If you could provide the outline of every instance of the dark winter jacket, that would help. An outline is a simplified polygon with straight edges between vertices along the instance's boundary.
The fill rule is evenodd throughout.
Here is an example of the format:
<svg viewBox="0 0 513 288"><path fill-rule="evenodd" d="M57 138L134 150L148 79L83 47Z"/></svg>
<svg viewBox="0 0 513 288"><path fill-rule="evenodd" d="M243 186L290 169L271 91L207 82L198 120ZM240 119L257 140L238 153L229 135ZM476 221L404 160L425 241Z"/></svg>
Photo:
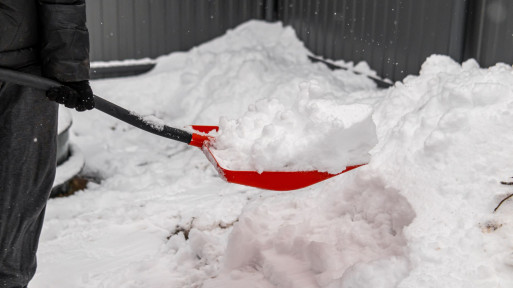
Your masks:
<svg viewBox="0 0 513 288"><path fill-rule="evenodd" d="M89 79L89 35L86 27L85 0L0 0L0 67L5 67L17 69L32 65L41 65L44 76L64 82L80 81Z"/></svg>

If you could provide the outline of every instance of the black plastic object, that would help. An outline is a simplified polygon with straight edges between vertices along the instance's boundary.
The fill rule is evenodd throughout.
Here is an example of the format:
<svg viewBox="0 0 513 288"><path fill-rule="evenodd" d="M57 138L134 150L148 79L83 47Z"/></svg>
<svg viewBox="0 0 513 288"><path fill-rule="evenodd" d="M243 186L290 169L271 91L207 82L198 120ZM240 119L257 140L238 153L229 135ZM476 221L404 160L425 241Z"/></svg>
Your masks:
<svg viewBox="0 0 513 288"><path fill-rule="evenodd" d="M143 119L141 116L127 110L98 96L94 95L95 103L95 108L113 117L146 131L166 138L182 142L189 144L192 139L192 133L182 130L164 125L157 124ZM37 89L46 90L52 87L61 86L59 82L35 75L19 72L4 68L0 68L0 80Z"/></svg>

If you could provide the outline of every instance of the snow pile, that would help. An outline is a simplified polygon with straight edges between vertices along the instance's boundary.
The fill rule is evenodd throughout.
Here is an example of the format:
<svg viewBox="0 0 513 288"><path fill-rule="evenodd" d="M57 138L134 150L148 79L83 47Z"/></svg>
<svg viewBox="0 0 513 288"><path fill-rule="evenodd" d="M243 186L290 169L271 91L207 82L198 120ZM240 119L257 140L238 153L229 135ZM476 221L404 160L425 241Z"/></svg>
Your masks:
<svg viewBox="0 0 513 288"><path fill-rule="evenodd" d="M302 190L284 193L265 191L223 182L213 167L198 149L141 131L95 111L74 114L73 141L79 145L87 160L86 172L103 180L70 197L50 200L38 255L39 269L31 287L205 287L316 288L357 287L513 287L513 281L513 201L507 201L493 214L499 202L512 192L511 187L498 182L512 176L513 110L513 69L501 64L482 70L472 59L461 65L443 56L432 56L424 63L420 76L411 76L387 90L378 91L370 80L346 71L332 72L321 64L312 64L305 58L309 53L295 37L293 31L278 24L249 22L221 37L186 53L175 53L157 60L157 70L142 76L92 82L95 93L144 116L178 126L220 123L231 133L230 139L254 136L250 126L258 124L263 133L252 139L262 143L260 147L245 146L251 153L279 147L271 143L285 140L282 132L321 133L307 129L320 122L322 129L363 126L371 130L371 117L375 124L378 143L372 148L370 164ZM262 161L260 168L271 166L271 161L258 156ZM358 137L372 135L357 130ZM324 143L330 148L338 143Z"/></svg>
<svg viewBox="0 0 513 288"><path fill-rule="evenodd" d="M150 134L94 110L74 115L72 142L79 145L86 159L85 174L92 179L86 190L67 198L53 199L49 202L45 224L38 254L39 268L31 287L197 287L207 279L216 276L222 266L227 239L244 206L256 198L269 196L277 193L227 183L222 180L214 168L197 148ZM193 124L216 125L221 117L234 118L242 117L250 105L269 98L292 101L298 96L301 83L315 83L340 104L354 105L354 100L342 102L349 91L376 89L374 83L367 78L345 71L332 71L322 64L312 64L306 56L310 53L296 37L294 31L281 25L253 21L242 25L221 37L185 53L175 53L158 59L156 68L147 74L134 77L91 81L95 93L131 111L149 124L183 127Z"/></svg>
<svg viewBox="0 0 513 288"><path fill-rule="evenodd" d="M345 287L353 277L356 283L361 282L361 286L346 286L350 287L391 287L408 274L408 262L404 255L406 241L402 232L403 227L410 222L414 214L406 200L393 189L384 189L380 182L361 189L346 190L342 185L348 185L347 181L339 181L322 189L298 194L302 197L286 195L255 201L246 207L231 235L227 247L224 270L217 279L209 281L205 287L253 287L251 282L245 275L255 273L262 275L270 287ZM373 271L363 277L351 273L359 269ZM383 190L381 194L373 195L373 188Z"/></svg>
<svg viewBox="0 0 513 288"><path fill-rule="evenodd" d="M343 70L332 72L322 63L312 64L307 57L310 53L297 38L293 29L283 26L279 23L270 24L257 21L252 21L227 32L227 34L186 52L179 52L158 58L155 69L144 75L119 80L124 84L113 85L111 81L100 80L95 82L95 87L117 104L146 117L151 116L161 119L167 124L182 128L191 124L202 125L217 125L221 117L236 119L242 117L250 105L254 105L259 99L279 99L282 103L287 105L296 101L299 96L302 83L315 83L326 97L335 98L342 102L347 92L375 88L375 83L365 77Z"/></svg>
<svg viewBox="0 0 513 288"><path fill-rule="evenodd" d="M513 120L513 71L510 65L499 64L487 69L480 69L474 60L469 60L461 65L444 56L432 56L423 65L419 77L410 77L386 93L385 97L376 107L375 119L377 124L380 143L374 152L369 174L376 175L387 183L388 187L398 189L415 211L416 217L405 231L409 249L408 254L412 269L398 287L508 287L513 285L512 247L507 239L513 236L511 227L505 227L512 219L511 206L493 215L494 209L509 189L498 182L512 176L513 158L511 151ZM484 227L503 227L495 231Z"/></svg>
<svg viewBox="0 0 513 288"><path fill-rule="evenodd" d="M230 119L222 118L219 125L220 134L215 137L214 148L212 152L222 167L233 170L280 171L307 171L311 170L326 171L334 174L345 170L346 166L367 163L370 157L368 152L377 142L375 126L372 120L372 110L370 106L361 104L345 105L333 95L324 90L314 81L300 83L297 95L283 95L288 97L272 98L266 98L250 106L248 112L238 119Z"/></svg>
<svg viewBox="0 0 513 288"><path fill-rule="evenodd" d="M381 94L383 98L375 102L375 116L380 144L373 150L370 164L355 171L352 178L345 175L305 192L283 195L259 200L246 206L228 241L224 270L218 278L210 281L204 287L257 287L245 275L257 273L272 287L500 287L513 286L513 250L507 238L513 236L513 229L504 227L511 219L511 205L503 210L505 214L491 214L506 190L499 183L500 177L511 176L513 153L509 153L513 136L513 70L508 66L500 64L489 69L480 69L474 60L470 60L461 65L444 56L433 56L424 63L419 77L412 76Z"/></svg>

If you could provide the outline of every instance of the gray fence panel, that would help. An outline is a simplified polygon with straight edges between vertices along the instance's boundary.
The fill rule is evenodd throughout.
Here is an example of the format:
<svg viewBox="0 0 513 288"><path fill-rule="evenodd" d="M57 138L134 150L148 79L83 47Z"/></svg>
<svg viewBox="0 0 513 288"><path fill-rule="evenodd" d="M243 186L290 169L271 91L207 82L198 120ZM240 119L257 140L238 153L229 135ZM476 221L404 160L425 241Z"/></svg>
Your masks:
<svg viewBox="0 0 513 288"><path fill-rule="evenodd" d="M87 0L88 26L91 33L91 60L96 61L153 58L175 51L184 51L223 34L226 30L250 19L279 20L294 27L299 37L314 54L336 60L341 59L354 62L365 61L381 76L399 81L407 75L418 73L420 66L429 55L436 54L448 55L458 61L474 57L484 67L500 62L513 63L513 17L508 17L513 11L513 1L509 0Z"/></svg>
<svg viewBox="0 0 513 288"><path fill-rule="evenodd" d="M511 16L513 12L513 1L509 0L476 0L472 2L470 9L471 13L468 23L468 30L465 54L465 58L474 58L479 62L481 66L488 67L498 62L513 63L513 19Z"/></svg>
<svg viewBox="0 0 513 288"><path fill-rule="evenodd" d="M100 61L138 59L148 57L153 58L176 51L185 51L195 46L225 33L227 29L232 28L250 19L266 19L265 4L265 0L109 0L86 0L87 10L87 19L91 40L91 61Z"/></svg>
<svg viewBox="0 0 513 288"><path fill-rule="evenodd" d="M117 3L116 1L102 1L101 4L103 17L102 18L102 27L105 29L102 29L102 46L105 57L109 58L118 57L118 51L117 47L112 45L107 45L113 41L117 41L117 37L119 33L119 29L118 20L119 19Z"/></svg>
<svg viewBox="0 0 513 288"><path fill-rule="evenodd" d="M119 22L118 29L117 40L119 47L122 47L122 49L118 49L118 55L114 55L109 59L128 59L135 58L136 53L135 42L133 41L134 37L132 34L135 29L135 22L132 15L134 15L134 0L124 0L123 5L121 5L117 2L118 11L117 16L118 24ZM109 39L107 43L111 43L116 39ZM96 59L101 59L101 55ZM113 47L117 47L117 46L112 45Z"/></svg>
<svg viewBox="0 0 513 288"><path fill-rule="evenodd" d="M365 61L383 77L398 80L409 74L414 74L418 73L420 66L427 56L437 53L449 55L457 60L462 60L466 0L282 0L279 5L278 16L283 22L294 27L299 37L313 53L335 60L342 59L348 61Z"/></svg>

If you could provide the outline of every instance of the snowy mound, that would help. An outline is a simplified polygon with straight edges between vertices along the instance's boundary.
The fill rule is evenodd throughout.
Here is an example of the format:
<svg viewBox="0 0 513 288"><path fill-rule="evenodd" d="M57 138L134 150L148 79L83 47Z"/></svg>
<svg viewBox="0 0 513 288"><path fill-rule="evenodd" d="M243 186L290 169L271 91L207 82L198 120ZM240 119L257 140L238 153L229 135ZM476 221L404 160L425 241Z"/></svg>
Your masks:
<svg viewBox="0 0 513 288"><path fill-rule="evenodd" d="M513 155L510 151L513 138L513 68L500 64L488 69L481 69L473 59L461 65L444 56L432 56L423 64L420 76L411 76L380 94L374 105L379 144L371 151L372 157L370 164L355 171L353 178L339 177L322 187L300 194L281 195L255 201L246 207L230 236L225 257L223 273L203 287L245 287L257 280L272 287L401 287L509 287L513 285L513 251L509 242L513 234L513 228L504 226L512 223L512 203L497 214L493 210L505 196L508 187L498 182L512 175Z"/></svg>
<svg viewBox="0 0 513 288"><path fill-rule="evenodd" d="M229 119L239 119L253 105L261 99L276 99L287 105L297 102L301 83L314 83L323 90L324 98L329 97L343 103L348 92L366 89L374 89L375 83L367 78L348 71L341 70L333 72L322 63L312 64L307 55L311 54L297 38L293 29L289 27L283 27L281 23L268 23L257 21L251 21L227 32L227 34L195 48L188 52L179 52L157 58L156 67L148 73L140 76L119 80L123 84L113 85L113 80L98 80L95 85L114 102L135 112L142 117L152 116L162 120L166 124L178 127L185 127L189 125L217 125L222 117Z"/></svg>
<svg viewBox="0 0 513 288"><path fill-rule="evenodd" d="M361 104L344 105L330 94L322 90L315 81L300 83L296 97L287 97L288 102L277 98L269 98L258 101L255 105L251 105L248 111L240 119L230 120L223 118L220 122L220 133L215 139L213 153L222 167L233 170L280 171L304 171L315 170L332 173L338 173L344 170L347 166L367 163L370 158L368 152L377 142L375 126L372 120L372 107Z"/></svg>
<svg viewBox="0 0 513 288"><path fill-rule="evenodd" d="M307 58L308 52L290 29L275 23L249 22L212 41L187 52L173 54L160 58L154 71L142 76L92 82L94 92L149 119L157 117L165 123L181 127L193 124L213 125L220 122L234 143L251 136L252 145L244 146L250 153L290 147L296 152L301 150L297 143L275 144L273 140L288 141L288 134L325 136L325 130L344 131L360 125L371 130L370 116L376 125L377 143L371 151L370 164L302 190L282 193L254 189L224 182L198 149L144 132L94 111L74 114L73 142L79 145L87 161L86 170L101 176L102 181L69 198L54 199L49 202L38 255L39 271L30 287L187 287L336 288L513 287L513 200L506 201L494 212L500 201L513 192L511 186L499 184L513 176L513 68L502 63L483 70L472 60L459 64L444 56L431 56L423 65L419 76L410 76L386 90L378 91L370 80L346 71L331 71L321 64L311 64ZM256 169L273 165L265 154L249 160ZM312 154L325 152L306 149L303 157L340 163L347 160L330 159ZM358 130L355 137L372 144L368 134ZM334 151L338 141L328 142L321 146ZM251 127L258 124L262 133L255 135ZM316 141L307 139L309 146Z"/></svg>

